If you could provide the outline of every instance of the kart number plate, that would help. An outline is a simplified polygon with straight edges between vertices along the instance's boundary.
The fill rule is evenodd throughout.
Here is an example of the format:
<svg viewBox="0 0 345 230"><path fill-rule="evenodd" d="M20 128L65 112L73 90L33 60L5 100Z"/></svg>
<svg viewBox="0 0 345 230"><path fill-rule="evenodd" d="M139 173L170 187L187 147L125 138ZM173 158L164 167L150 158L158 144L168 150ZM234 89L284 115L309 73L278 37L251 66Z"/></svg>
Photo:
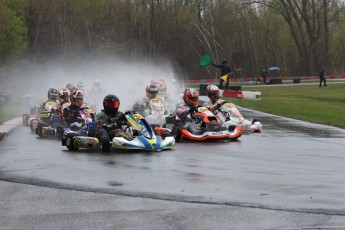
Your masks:
<svg viewBox="0 0 345 230"><path fill-rule="evenodd" d="M88 138L86 141L87 144L93 144L93 138Z"/></svg>
<svg viewBox="0 0 345 230"><path fill-rule="evenodd" d="M156 99L151 99L151 103L156 104L156 103L160 103L160 99L158 98L154 98Z"/></svg>
<svg viewBox="0 0 345 230"><path fill-rule="evenodd" d="M223 104L223 107L226 108L230 108L234 107L234 104L232 103L227 103Z"/></svg>

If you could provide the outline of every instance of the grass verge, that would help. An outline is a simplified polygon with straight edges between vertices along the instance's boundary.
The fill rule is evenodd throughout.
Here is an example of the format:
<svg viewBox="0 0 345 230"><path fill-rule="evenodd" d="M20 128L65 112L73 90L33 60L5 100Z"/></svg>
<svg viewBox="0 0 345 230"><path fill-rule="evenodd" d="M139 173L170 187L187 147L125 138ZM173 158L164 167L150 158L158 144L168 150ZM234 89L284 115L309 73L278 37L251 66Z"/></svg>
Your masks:
<svg viewBox="0 0 345 230"><path fill-rule="evenodd" d="M282 85L250 87L242 87L242 91L258 91L262 93L261 100L247 100L231 98L231 101L240 106L265 112L269 113L311 122L345 128L345 84L341 83L342 84L330 84L326 87L319 88L319 86L314 84L308 85L300 85L296 84L290 85Z"/></svg>

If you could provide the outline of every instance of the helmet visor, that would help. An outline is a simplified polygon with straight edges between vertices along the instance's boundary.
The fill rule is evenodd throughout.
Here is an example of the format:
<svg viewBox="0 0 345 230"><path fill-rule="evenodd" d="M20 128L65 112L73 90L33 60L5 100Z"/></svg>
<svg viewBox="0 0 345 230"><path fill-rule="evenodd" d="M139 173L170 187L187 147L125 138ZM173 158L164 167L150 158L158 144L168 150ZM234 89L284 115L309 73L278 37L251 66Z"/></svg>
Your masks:
<svg viewBox="0 0 345 230"><path fill-rule="evenodd" d="M113 101L106 101L106 108L113 109L113 108L117 109L119 106L119 101L117 100Z"/></svg>
<svg viewBox="0 0 345 230"><path fill-rule="evenodd" d="M219 91L215 91L214 93L213 91L213 98L217 100L219 99Z"/></svg>
<svg viewBox="0 0 345 230"><path fill-rule="evenodd" d="M82 106L83 104L83 98L77 98L76 97L75 102L77 106Z"/></svg>

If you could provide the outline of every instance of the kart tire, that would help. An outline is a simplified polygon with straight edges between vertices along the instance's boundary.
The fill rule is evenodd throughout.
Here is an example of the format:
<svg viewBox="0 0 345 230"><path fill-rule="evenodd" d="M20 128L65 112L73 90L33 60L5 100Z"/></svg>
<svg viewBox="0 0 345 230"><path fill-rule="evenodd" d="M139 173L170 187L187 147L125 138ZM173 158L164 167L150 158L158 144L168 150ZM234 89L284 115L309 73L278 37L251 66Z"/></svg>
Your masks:
<svg viewBox="0 0 345 230"><path fill-rule="evenodd" d="M43 137L42 130L42 125L40 124L39 123L36 129L36 133L41 139Z"/></svg>
<svg viewBox="0 0 345 230"><path fill-rule="evenodd" d="M30 129L32 133L36 133L35 132L33 125L33 121L32 119L29 125Z"/></svg>
<svg viewBox="0 0 345 230"><path fill-rule="evenodd" d="M258 119L253 119L252 122L253 125L255 122L260 122L260 120Z"/></svg>
<svg viewBox="0 0 345 230"><path fill-rule="evenodd" d="M109 137L105 135L104 135L100 137L100 139L102 147L102 152L110 152L110 146L111 148Z"/></svg>
<svg viewBox="0 0 345 230"><path fill-rule="evenodd" d="M163 140L167 137L172 136L171 133L165 132L164 133L163 132L161 136Z"/></svg>
<svg viewBox="0 0 345 230"><path fill-rule="evenodd" d="M29 116L30 115L24 114L23 117L23 125L25 126L29 126L28 122Z"/></svg>
<svg viewBox="0 0 345 230"><path fill-rule="evenodd" d="M66 146L69 150L74 151L79 149L79 147L80 146L76 145L76 141L75 141L73 136L67 136L66 139Z"/></svg>
<svg viewBox="0 0 345 230"><path fill-rule="evenodd" d="M237 126L233 125L230 125L228 128L229 131L232 132L236 129Z"/></svg>
<svg viewBox="0 0 345 230"><path fill-rule="evenodd" d="M182 130L179 128L174 128L172 132L172 134L174 137L176 142L178 142L182 141Z"/></svg>

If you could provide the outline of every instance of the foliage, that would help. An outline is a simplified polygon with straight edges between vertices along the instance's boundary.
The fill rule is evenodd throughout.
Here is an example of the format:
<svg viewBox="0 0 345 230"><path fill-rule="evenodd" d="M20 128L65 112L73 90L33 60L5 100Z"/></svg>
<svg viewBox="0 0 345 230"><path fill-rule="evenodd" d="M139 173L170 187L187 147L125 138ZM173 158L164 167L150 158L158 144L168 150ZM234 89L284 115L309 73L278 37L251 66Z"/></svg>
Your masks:
<svg viewBox="0 0 345 230"><path fill-rule="evenodd" d="M344 46L344 2L339 0L330 1L318 0L303 1L279 0L162 0L32 0L0 0L0 61L8 60L17 61L25 53L28 60L38 62L55 59L58 55L67 61L71 59L82 62L95 55L106 56L119 56L130 59L134 57L149 57L154 63L161 59L172 61L182 78L207 78L218 76L217 69L211 66L203 67L198 66L199 59L208 52L217 64L226 57L234 68L242 68L244 76L257 76L260 69L273 65L281 66L284 75L312 75L322 65L326 65L330 72L342 73L345 69Z"/></svg>
<svg viewBox="0 0 345 230"><path fill-rule="evenodd" d="M0 1L0 61L5 62L5 63L14 59L15 60L22 57L27 46L27 28L25 27L24 20L25 17L23 7L23 1L17 0L15 1Z"/></svg>

